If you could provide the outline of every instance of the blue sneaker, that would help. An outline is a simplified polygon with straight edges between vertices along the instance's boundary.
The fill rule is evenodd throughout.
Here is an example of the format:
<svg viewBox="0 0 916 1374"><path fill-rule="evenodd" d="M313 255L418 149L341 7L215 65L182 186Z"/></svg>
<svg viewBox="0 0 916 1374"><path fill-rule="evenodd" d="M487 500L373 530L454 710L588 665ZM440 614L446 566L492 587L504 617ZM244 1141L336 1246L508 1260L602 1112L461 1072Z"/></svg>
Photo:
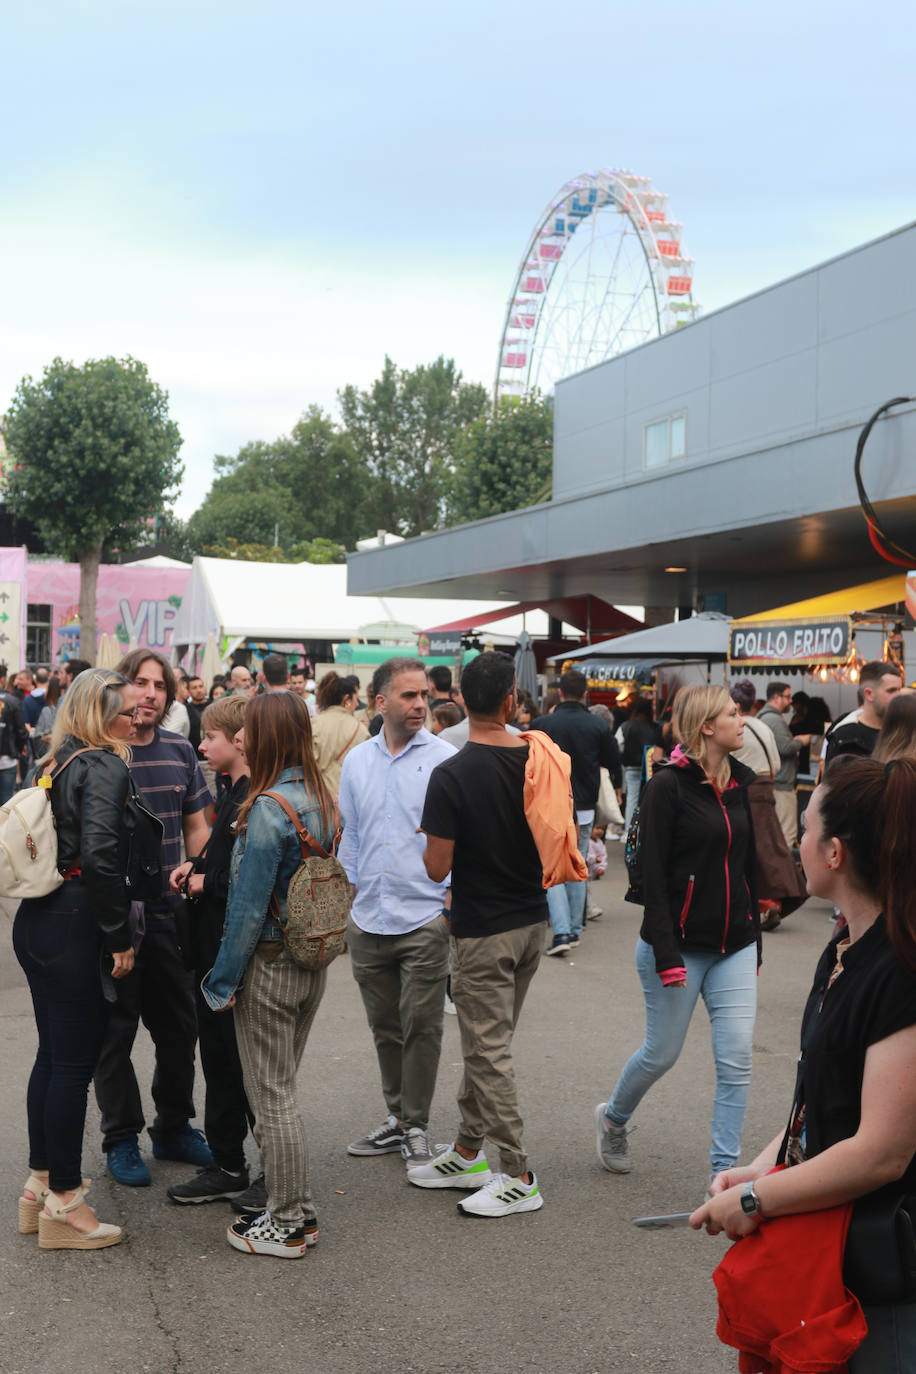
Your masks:
<svg viewBox="0 0 916 1374"><path fill-rule="evenodd" d="M156 1159L182 1162L205 1168L213 1165L213 1159L203 1132L187 1123L182 1129L153 1140L153 1155Z"/></svg>
<svg viewBox="0 0 916 1374"><path fill-rule="evenodd" d="M150 1186L151 1176L149 1169L140 1156L137 1136L116 1143L107 1153L107 1166L108 1172L116 1182L125 1186L136 1187Z"/></svg>

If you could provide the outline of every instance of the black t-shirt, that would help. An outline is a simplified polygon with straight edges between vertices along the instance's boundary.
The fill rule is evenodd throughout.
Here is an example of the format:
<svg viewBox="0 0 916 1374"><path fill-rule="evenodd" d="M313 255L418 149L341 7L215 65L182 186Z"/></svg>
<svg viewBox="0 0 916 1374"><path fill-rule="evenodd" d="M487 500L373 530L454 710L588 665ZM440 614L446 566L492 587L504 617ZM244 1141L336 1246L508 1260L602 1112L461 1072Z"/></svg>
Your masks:
<svg viewBox="0 0 916 1374"><path fill-rule="evenodd" d="M649 748L660 747L662 743L660 727L656 723L640 718L635 718L626 722L622 728L624 743L622 761L625 767L641 767L643 763L644 749Z"/></svg>
<svg viewBox="0 0 916 1374"><path fill-rule="evenodd" d="M834 727L827 735L826 763L830 763L834 757L845 754L860 757L870 757L877 742L879 730L868 726L857 719Z"/></svg>
<svg viewBox="0 0 916 1374"><path fill-rule="evenodd" d="M523 794L528 746L513 748L468 743L462 750L433 769L427 790L421 824L426 833L455 842L452 876L451 932L456 938L486 936L547 920L547 909L540 858L525 816Z"/></svg>
<svg viewBox="0 0 916 1374"><path fill-rule="evenodd" d="M862 1085L867 1048L916 1022L916 975L896 960L882 915L876 921L842 956L843 972L825 993L825 989L836 962L837 937L822 955L805 1011L801 1039L803 1051L799 1064L797 1099L806 1106L806 1157L813 1157L839 1141L855 1135L860 1121ZM897 1188L910 1193L916 1188L916 1159L912 1160Z"/></svg>

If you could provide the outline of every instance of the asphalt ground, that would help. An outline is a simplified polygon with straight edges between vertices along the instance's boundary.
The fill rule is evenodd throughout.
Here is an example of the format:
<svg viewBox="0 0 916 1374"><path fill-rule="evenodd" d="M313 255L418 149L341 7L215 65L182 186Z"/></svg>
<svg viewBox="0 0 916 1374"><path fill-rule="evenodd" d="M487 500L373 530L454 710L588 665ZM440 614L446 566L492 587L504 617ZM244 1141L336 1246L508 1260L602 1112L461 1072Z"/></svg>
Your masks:
<svg viewBox="0 0 916 1374"><path fill-rule="evenodd" d="M17 1235L16 1201L27 1173L25 1087L36 1045L28 990L12 952L8 918L0 914L0 1165L7 1223L0 1231L0 1371L4 1374L106 1374L110 1371L236 1374L256 1370L313 1374L597 1374L604 1371L686 1371L707 1374L736 1369L736 1354L718 1344L712 1271L728 1242L689 1231L641 1231L632 1226L634 1216L693 1208L706 1190L713 1075L707 1017L699 1005L681 1060L645 1099L634 1119L631 1174L610 1176L596 1159L593 1114L643 1033L642 1001L632 959L641 911L624 903L623 846L610 844L609 874L592 889L604 917L588 925L580 948L564 958L544 958L522 1014L513 1049L528 1147L546 1201L541 1211L494 1220L459 1217L455 1192L410 1188L400 1158L350 1159L345 1145L384 1118L374 1051L346 956L335 962L302 1066L298 1091L310 1138L312 1180L321 1229L319 1245L296 1263L241 1255L224 1240L231 1209L224 1203L179 1208L167 1201L165 1187L194 1173L186 1166L151 1162L153 1185L143 1189L119 1188L105 1174L94 1098L90 1097L83 1167L96 1181L90 1197L101 1219L124 1225L126 1241L100 1252L38 1252L37 1238ZM750 1158L783 1124L791 1103L799 1020L816 959L829 935L827 908L813 900L765 939L744 1158ZM451 1141L461 1063L456 1018L447 1017L431 1130L434 1141ZM151 1043L141 1029L134 1057L147 1104L152 1067Z"/></svg>

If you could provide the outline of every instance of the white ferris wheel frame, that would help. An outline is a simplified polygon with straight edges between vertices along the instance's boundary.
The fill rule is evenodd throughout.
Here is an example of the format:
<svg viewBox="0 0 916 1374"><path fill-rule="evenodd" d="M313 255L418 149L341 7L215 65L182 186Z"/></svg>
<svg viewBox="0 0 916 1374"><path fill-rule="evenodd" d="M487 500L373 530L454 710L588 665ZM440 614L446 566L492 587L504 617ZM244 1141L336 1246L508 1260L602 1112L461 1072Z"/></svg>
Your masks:
<svg viewBox="0 0 916 1374"><path fill-rule="evenodd" d="M536 389L540 366L538 340L553 279L566 257L575 232L590 219L593 234L599 211L609 208L626 217L635 230L645 263L654 303L655 332L645 337L656 337L696 318L700 308L693 298L693 260L684 253L680 223L669 218L668 196L653 185L651 179L631 172L607 168L595 173L585 173L564 184L538 220L521 259L507 307L500 344L494 389L495 397L528 395ZM570 372L595 364L622 350L612 346L569 367ZM613 283L609 280L605 300Z"/></svg>

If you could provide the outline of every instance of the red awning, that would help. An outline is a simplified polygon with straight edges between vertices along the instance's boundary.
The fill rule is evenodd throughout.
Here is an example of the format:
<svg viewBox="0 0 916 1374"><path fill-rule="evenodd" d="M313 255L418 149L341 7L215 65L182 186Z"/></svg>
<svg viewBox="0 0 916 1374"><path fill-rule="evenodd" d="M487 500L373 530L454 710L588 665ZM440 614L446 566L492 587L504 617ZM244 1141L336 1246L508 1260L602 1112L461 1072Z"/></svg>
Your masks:
<svg viewBox="0 0 916 1374"><path fill-rule="evenodd" d="M589 595L528 602L509 605L436 626L427 628L426 633L438 633L471 630L495 623L509 617L536 610L544 610L548 615L574 626L594 639L603 635L611 637L615 634L644 629L643 623L627 615L599 597Z"/></svg>

